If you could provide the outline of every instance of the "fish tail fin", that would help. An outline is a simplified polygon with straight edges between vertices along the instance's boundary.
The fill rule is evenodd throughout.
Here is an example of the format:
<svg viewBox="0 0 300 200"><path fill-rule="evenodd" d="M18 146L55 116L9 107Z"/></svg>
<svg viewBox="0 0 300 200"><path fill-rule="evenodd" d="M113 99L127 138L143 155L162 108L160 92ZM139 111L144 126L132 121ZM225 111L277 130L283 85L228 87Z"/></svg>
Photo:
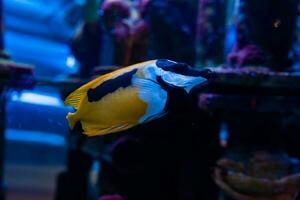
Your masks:
<svg viewBox="0 0 300 200"><path fill-rule="evenodd" d="M80 89L82 90L77 90L72 93L65 99L64 104L66 106L70 105L74 107L76 109L78 109L81 102L86 95L87 89L85 90Z"/></svg>
<svg viewBox="0 0 300 200"><path fill-rule="evenodd" d="M68 113L66 118L67 118L70 128L73 129L75 126L78 120L75 113Z"/></svg>
<svg viewBox="0 0 300 200"><path fill-rule="evenodd" d="M88 90L92 88L96 85L101 83L108 75L103 75L87 83L71 93L71 94L68 95L65 100L64 103L65 106L71 105L72 106L76 109L78 109L85 98L86 98Z"/></svg>

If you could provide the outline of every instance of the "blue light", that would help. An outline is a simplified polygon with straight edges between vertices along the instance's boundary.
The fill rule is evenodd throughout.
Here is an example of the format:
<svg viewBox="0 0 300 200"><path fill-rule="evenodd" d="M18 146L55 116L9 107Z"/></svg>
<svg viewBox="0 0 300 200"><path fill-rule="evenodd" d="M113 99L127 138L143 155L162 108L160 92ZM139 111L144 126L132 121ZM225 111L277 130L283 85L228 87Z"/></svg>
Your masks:
<svg viewBox="0 0 300 200"><path fill-rule="evenodd" d="M32 104L42 105L51 106L55 106L57 107L62 106L62 102L61 101L58 97L42 94L30 92L23 92L18 96L17 94L13 94L11 98L12 101L19 101Z"/></svg>
<svg viewBox="0 0 300 200"><path fill-rule="evenodd" d="M19 100L19 96L18 92L14 91L15 92L12 92L11 96L11 100L14 101L18 101Z"/></svg>
<svg viewBox="0 0 300 200"><path fill-rule="evenodd" d="M222 147L227 147L228 144L228 140L229 136L227 124L223 123L221 126L219 134L219 138L220 144Z"/></svg>
<svg viewBox="0 0 300 200"><path fill-rule="evenodd" d="M71 68L75 67L76 63L76 61L74 57L72 56L68 56L66 60L66 66L70 68Z"/></svg>
<svg viewBox="0 0 300 200"><path fill-rule="evenodd" d="M219 135L220 140L228 140L228 129L226 124L222 124L221 129Z"/></svg>
<svg viewBox="0 0 300 200"><path fill-rule="evenodd" d="M47 133L35 131L18 130L12 129L7 129L5 134L5 138L8 140L21 142L38 143L51 145L56 146L65 146L66 142L64 137L63 136L51 133Z"/></svg>

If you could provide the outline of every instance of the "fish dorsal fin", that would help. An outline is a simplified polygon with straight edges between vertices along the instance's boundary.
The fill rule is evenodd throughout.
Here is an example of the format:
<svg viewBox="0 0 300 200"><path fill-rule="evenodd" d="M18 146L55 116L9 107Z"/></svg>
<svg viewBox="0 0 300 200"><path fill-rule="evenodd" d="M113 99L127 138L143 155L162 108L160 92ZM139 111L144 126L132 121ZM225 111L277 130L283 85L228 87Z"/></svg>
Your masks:
<svg viewBox="0 0 300 200"><path fill-rule="evenodd" d="M70 105L74 107L76 109L78 109L82 101L86 96L89 89L97 87L99 85L109 78L117 76L127 71L129 71L133 69L143 67L150 64L155 63L155 60L150 60L152 61L148 61L141 63L140 63L126 67L120 69L101 76L87 83L79 88L73 92L65 99L64 104L65 106Z"/></svg>

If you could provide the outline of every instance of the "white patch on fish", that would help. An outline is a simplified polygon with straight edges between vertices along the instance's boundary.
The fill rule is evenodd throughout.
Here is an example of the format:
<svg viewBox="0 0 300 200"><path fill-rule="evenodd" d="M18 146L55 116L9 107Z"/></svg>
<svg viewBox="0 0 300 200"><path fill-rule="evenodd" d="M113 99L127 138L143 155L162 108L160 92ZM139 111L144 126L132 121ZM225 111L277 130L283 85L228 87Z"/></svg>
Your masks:
<svg viewBox="0 0 300 200"><path fill-rule="evenodd" d="M146 113L139 119L139 123L142 123L160 117L165 114L164 113L164 109L166 105L167 99L167 92L163 89L161 87L156 81L156 67L155 65L144 68L143 70L145 78L141 78L136 76L133 77L132 82L133 85L138 87L138 94L141 100L142 100L147 103L148 107Z"/></svg>

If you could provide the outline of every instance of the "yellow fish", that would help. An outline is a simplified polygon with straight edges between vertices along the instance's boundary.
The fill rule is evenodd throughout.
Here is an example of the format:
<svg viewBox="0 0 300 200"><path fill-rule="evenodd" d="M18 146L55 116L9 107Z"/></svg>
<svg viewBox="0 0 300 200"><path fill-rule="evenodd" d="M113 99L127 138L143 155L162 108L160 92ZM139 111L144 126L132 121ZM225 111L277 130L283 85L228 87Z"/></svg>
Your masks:
<svg viewBox="0 0 300 200"><path fill-rule="evenodd" d="M69 105L73 106L77 111L73 113L68 113L67 117L70 127L73 128L80 121L84 134L89 136L102 135L126 130L137 125L151 121L162 116L168 112L167 107L169 88L179 88L188 93L196 86L207 81L203 76L206 72L195 70L185 64L167 60L152 60L120 69L101 76L89 82L70 94L64 102L66 106Z"/></svg>

